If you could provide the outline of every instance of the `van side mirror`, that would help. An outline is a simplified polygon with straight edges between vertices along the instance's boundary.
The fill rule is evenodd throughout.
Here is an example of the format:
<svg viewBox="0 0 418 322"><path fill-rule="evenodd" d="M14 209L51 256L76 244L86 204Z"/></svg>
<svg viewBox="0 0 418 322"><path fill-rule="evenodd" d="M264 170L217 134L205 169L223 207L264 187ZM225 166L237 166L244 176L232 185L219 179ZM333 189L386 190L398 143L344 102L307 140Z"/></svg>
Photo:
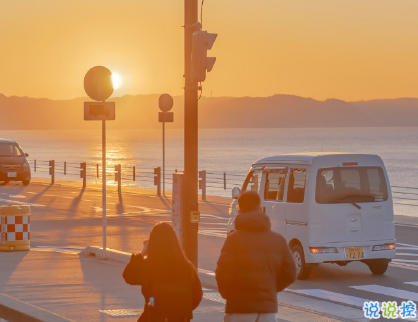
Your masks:
<svg viewBox="0 0 418 322"><path fill-rule="evenodd" d="M236 187L235 186L232 190L232 197L233 199L237 199L239 197L240 193L240 189Z"/></svg>
<svg viewBox="0 0 418 322"><path fill-rule="evenodd" d="M27 153L24 154L26 155L24 156L29 157L29 154Z"/></svg>

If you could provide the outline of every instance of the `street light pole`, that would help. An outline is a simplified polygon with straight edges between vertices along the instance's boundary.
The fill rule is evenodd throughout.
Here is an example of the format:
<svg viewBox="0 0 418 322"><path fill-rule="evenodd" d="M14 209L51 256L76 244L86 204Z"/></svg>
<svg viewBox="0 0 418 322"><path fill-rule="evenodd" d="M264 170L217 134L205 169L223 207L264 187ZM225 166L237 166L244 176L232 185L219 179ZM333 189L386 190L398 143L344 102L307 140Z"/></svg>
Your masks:
<svg viewBox="0 0 418 322"><path fill-rule="evenodd" d="M197 83L192 81L191 76L192 36L198 21L198 0L185 0L184 27L185 63L185 89L184 93L185 97L184 122L184 172L183 195L183 222L184 250L188 259L197 267L198 243L198 223L191 223L191 212L198 212L198 92Z"/></svg>
<svg viewBox="0 0 418 322"><path fill-rule="evenodd" d="M106 258L106 250L107 246L106 242L107 232L107 226L106 203L106 121L102 119L102 207L103 235L103 258Z"/></svg>

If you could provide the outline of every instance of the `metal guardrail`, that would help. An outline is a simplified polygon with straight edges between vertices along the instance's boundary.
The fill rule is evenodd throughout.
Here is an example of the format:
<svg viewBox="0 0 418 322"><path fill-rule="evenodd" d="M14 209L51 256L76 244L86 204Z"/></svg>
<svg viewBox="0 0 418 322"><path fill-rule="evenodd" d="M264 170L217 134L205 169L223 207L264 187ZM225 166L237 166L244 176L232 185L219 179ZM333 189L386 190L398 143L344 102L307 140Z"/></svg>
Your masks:
<svg viewBox="0 0 418 322"><path fill-rule="evenodd" d="M79 174L83 181L83 188L91 178L100 179L101 172L101 168L100 164L94 164L63 162L33 160L34 172L48 173L51 177L51 183L54 182L56 173L66 174ZM161 188L162 176L160 167L154 168L140 168L135 165L131 166L121 166L120 164L113 167L107 167L108 178L115 175L115 180L118 184L118 191L120 192L124 183L131 182L139 183L144 182L148 184L153 183L156 187L158 195L161 195ZM232 174L224 172L209 172L203 170L199 172L199 188L202 194L202 200L206 200L206 194L207 188L221 190L225 190L241 185L247 175L236 174ZM418 207L418 187L407 187L395 185L391 187L395 205ZM172 183L172 173L177 172L177 169L166 169L165 180L168 184Z"/></svg>

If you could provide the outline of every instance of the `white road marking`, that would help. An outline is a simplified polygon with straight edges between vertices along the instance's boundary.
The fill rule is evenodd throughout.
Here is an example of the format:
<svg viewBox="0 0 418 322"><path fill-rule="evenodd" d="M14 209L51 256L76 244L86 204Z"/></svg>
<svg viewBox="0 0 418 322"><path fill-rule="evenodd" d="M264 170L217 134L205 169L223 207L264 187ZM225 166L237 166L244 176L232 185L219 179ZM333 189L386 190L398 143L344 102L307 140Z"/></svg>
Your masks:
<svg viewBox="0 0 418 322"><path fill-rule="evenodd" d="M231 205L229 204L216 203L212 202L198 201L198 203L206 204L215 205L223 206L228 207Z"/></svg>
<svg viewBox="0 0 418 322"><path fill-rule="evenodd" d="M10 203L26 205L29 205L37 207L46 207L45 205L35 204L34 203L22 202L14 200L2 199L0 197L0 201L2 201Z"/></svg>
<svg viewBox="0 0 418 322"><path fill-rule="evenodd" d="M339 293L329 291L320 289L297 289L299 290L291 289L285 289L288 291L306 295L318 298L351 305L356 306L362 308L365 302L369 301L371 300L366 299Z"/></svg>
<svg viewBox="0 0 418 322"><path fill-rule="evenodd" d="M406 246L414 248L417 248L418 250L418 245L413 245L401 243L396 243L397 245Z"/></svg>
<svg viewBox="0 0 418 322"><path fill-rule="evenodd" d="M393 259L392 261L396 263L398 262L413 263L418 263L418 260L401 259Z"/></svg>
<svg viewBox="0 0 418 322"><path fill-rule="evenodd" d="M103 210L103 208L99 207L91 206L95 212L102 212ZM110 211L111 210L106 208L106 211Z"/></svg>
<svg viewBox="0 0 418 322"><path fill-rule="evenodd" d="M205 217L218 219L227 220L228 222L229 218L222 217L208 214L201 214L201 217Z"/></svg>
<svg viewBox="0 0 418 322"><path fill-rule="evenodd" d="M418 254L412 253L396 253L396 256L418 256Z"/></svg>
<svg viewBox="0 0 418 322"><path fill-rule="evenodd" d="M389 263L390 266L397 265L402 266L406 266L401 268L409 269L408 268L412 269L417 268L418 268L418 265L403 263L397 263L396 261L392 260L392 263Z"/></svg>
<svg viewBox="0 0 418 322"><path fill-rule="evenodd" d="M400 298L414 301L418 301L418 293L413 292L394 288L377 285L373 284L374 285L349 286L352 288L369 292L374 293L390 296Z"/></svg>
<svg viewBox="0 0 418 322"><path fill-rule="evenodd" d="M395 224L395 226L410 227L414 228L418 228L418 225L414 224L408 224L410 225L406 224Z"/></svg>
<svg viewBox="0 0 418 322"><path fill-rule="evenodd" d="M210 230L199 230L198 233L204 235L212 236L217 237L226 238L227 235L225 231L225 233L220 233L214 232Z"/></svg>
<svg viewBox="0 0 418 322"><path fill-rule="evenodd" d="M73 247L62 247L44 246L39 246L35 247L31 247L31 250L35 251L52 252L56 252L72 254L78 254L85 248Z"/></svg>
<svg viewBox="0 0 418 322"><path fill-rule="evenodd" d="M23 195L22 195L9 195L9 198L17 198L22 199L27 197Z"/></svg>
<svg viewBox="0 0 418 322"><path fill-rule="evenodd" d="M418 286L418 282L403 282L406 284L415 285L413 286Z"/></svg>
<svg viewBox="0 0 418 322"><path fill-rule="evenodd" d="M418 246L417 248L413 247L396 247L396 250L414 250L414 251L418 250Z"/></svg>

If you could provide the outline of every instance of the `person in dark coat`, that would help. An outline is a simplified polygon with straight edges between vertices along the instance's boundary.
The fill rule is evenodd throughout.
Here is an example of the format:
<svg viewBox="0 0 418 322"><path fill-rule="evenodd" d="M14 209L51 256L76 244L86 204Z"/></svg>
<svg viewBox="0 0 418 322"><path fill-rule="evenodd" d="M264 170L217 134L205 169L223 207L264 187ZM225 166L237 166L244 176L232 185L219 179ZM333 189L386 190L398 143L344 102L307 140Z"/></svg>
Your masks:
<svg viewBox="0 0 418 322"><path fill-rule="evenodd" d="M296 269L293 257L283 236L272 231L269 217L264 213L260 211L260 199L258 193L252 191L242 192L238 200L239 211L235 221L236 231L232 232L226 239L221 251L216 270L216 278L219 292L226 302L224 322L275 322L278 309L277 294L296 280Z"/></svg>
<svg viewBox="0 0 418 322"><path fill-rule="evenodd" d="M145 299L145 305L144 310L138 320L141 322L181 322L190 321L193 317L192 311L199 305L203 295L202 288L196 269L191 262L187 260L181 248L174 230L168 223L158 223L152 229L150 233L149 240L144 242L144 247L141 254L132 254L131 258L122 275L126 283L133 285L142 285L142 293Z"/></svg>

